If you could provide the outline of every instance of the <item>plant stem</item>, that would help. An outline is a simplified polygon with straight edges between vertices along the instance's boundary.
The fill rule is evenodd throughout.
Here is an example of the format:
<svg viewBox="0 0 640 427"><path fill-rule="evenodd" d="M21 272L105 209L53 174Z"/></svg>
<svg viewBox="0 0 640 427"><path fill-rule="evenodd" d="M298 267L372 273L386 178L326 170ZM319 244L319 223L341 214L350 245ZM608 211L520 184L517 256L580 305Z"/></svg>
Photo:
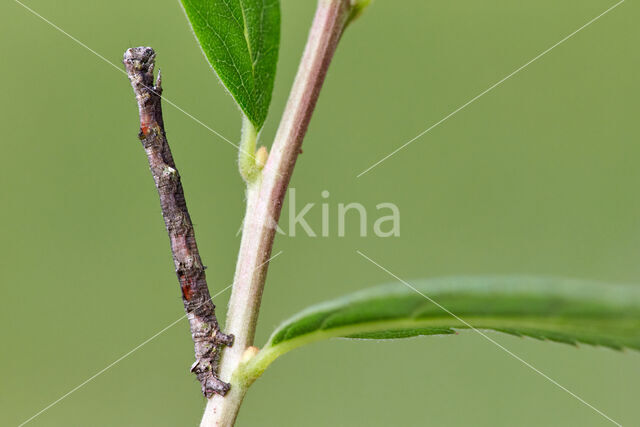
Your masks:
<svg viewBox="0 0 640 427"><path fill-rule="evenodd" d="M140 128L139 137L147 155L150 168L159 196L163 217L170 240L175 269L181 288L184 307L187 314L194 343L196 360L191 369L201 383L202 391L206 397L210 397L215 393L223 395L229 390L229 385L218 378L217 373L221 347L232 343L234 337L221 333L215 314L215 308L210 296L203 266L196 243L194 230L187 207L180 177L166 137L161 106L161 81L160 74L154 86L155 53L150 47L139 47L126 50L123 61L137 100L140 119Z"/></svg>
<svg viewBox="0 0 640 427"><path fill-rule="evenodd" d="M242 361L245 350L253 344L261 299L277 225L286 191L313 111L328 68L352 9L351 0L319 0L316 12L302 59L268 159L260 177L247 185L247 212L244 220L243 233L226 323L226 330L235 336L234 346L224 350L220 367L220 377L231 382L231 389L226 397L214 396L209 400L200 427L232 426L249 384L234 380L233 374Z"/></svg>

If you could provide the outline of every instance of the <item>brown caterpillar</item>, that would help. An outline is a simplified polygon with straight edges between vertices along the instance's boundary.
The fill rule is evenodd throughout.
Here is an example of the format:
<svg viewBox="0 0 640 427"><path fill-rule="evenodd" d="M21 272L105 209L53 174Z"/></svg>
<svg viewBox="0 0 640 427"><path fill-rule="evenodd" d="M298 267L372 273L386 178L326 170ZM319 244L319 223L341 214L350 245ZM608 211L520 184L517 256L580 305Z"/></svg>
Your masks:
<svg viewBox="0 0 640 427"><path fill-rule="evenodd" d="M196 243L193 226L187 208L180 176L177 169L166 137L161 108L161 80L160 72L154 85L155 51L149 47L129 48L125 53L123 61L137 100L140 119L140 131L139 136L148 158L150 168L159 196L163 216L170 241L176 273L180 284L185 311L189 320L191 333L194 343L196 360L191 368L201 384L203 394L208 398L215 394L225 395L231 386L218 378L218 367L220 355L223 346L232 346L234 336L221 333L215 314L215 306L211 300L205 276L205 268L202 263Z"/></svg>

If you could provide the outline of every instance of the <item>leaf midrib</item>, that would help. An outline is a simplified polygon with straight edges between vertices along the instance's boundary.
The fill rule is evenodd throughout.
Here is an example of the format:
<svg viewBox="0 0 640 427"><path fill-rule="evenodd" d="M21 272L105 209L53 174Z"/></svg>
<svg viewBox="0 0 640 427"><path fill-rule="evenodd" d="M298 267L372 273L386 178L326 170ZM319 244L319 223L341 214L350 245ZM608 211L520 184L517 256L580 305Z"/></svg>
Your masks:
<svg viewBox="0 0 640 427"><path fill-rule="evenodd" d="M252 77L255 88L255 82L256 78L255 73L255 67L257 59L254 59L253 48L250 40L247 20L245 12L245 5L243 0L239 0L240 6L243 22L243 33L247 46L248 52L250 57ZM262 16L264 13L264 1L263 6L261 14Z"/></svg>
<svg viewBox="0 0 640 427"><path fill-rule="evenodd" d="M211 30L212 34L220 40L220 42L227 52L228 56L231 60L234 69L241 83L241 85L249 96L252 96L252 91L249 91L245 85L244 80L241 73L239 68L234 59L225 40L221 37L216 28L210 25L206 18L198 8L193 9L202 19L207 28ZM225 0L225 5L229 8L228 4ZM231 10L229 9L229 10L231 14Z"/></svg>
<svg viewBox="0 0 640 427"><path fill-rule="evenodd" d="M574 341L574 345L579 343L594 346L602 346L610 348L614 348L603 343L595 344L586 341L572 334L582 334L596 338L600 336L606 338L608 334L572 328L568 331L567 326L561 324L562 318L545 318L546 324L542 325L540 317L533 316L525 318L518 318L510 317L504 318L470 317L464 320L474 328L468 326L449 316L441 316L418 319L412 318L405 318L371 322L366 322L326 329L320 329L272 344L273 335L267 344L238 374L245 379L251 381L260 376L273 361L280 356L298 347L331 338L347 338L351 335L389 330L414 329L450 329L454 332L460 330L494 331L503 334L509 334L503 329L520 329L522 335L536 339L541 337L529 336L527 332L534 331L561 334ZM633 344L627 343L620 348L627 348L640 349L640 343ZM543 337L548 341L556 341L548 337ZM436 333L432 335L447 335L444 333Z"/></svg>
<svg viewBox="0 0 640 427"><path fill-rule="evenodd" d="M568 335L567 328L562 322L568 319L562 316L529 316L525 317L509 316L495 316L491 317L473 316L466 318L463 322L450 316L439 316L420 318L413 318L409 317L358 323L328 328L319 328L310 332L295 336L291 338L285 338L274 344L271 337L267 346L273 348L289 342L300 340L311 342L329 337L342 337L363 332L376 332L386 330L409 328L431 328L474 329L496 330L493 328L527 328L533 330L562 333ZM571 333L582 333L592 335L598 334L571 326ZM592 316L580 316L584 320L595 320L601 317L594 315ZM603 319L614 319L620 323L624 319L602 316ZM564 328L564 330L554 331L553 327Z"/></svg>

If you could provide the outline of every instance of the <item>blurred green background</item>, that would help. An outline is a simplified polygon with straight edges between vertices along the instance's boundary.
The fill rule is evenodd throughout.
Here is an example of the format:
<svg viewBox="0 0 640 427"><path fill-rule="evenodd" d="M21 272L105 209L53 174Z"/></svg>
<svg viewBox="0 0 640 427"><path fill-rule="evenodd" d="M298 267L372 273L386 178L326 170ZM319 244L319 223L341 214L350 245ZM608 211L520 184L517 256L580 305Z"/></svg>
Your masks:
<svg viewBox="0 0 640 427"><path fill-rule="evenodd" d="M392 279L355 253L358 248L404 279L450 275L517 273L566 276L611 282L640 282L640 221L638 124L640 5L629 0L361 178L357 174L614 4L604 0L474 1L379 0L346 32L330 70L293 177L298 204L317 203L307 219L319 230L321 191L328 190L334 228L338 203L360 202L376 217L375 204L390 201L401 209L401 238L358 237L355 215L347 225L347 237L321 238L278 236L274 251L285 251L271 264L256 341L260 346L280 321L310 304ZM12 1L0 3L0 57L2 153L0 208L0 425L16 426L183 315L156 194L139 141L136 107L127 77ZM331 341L296 350L276 362L250 390L237 424L241 426L568 426L607 426L604 418L477 335L469 332L457 336L388 342ZM113 1L108 2L25 0L26 4L119 66L125 48L146 44L157 49L166 97L233 141L239 138L240 114L206 64L177 1ZM197 426L205 402L189 369L194 355L186 321L174 326L32 421L32 426ZM181 173L213 294L232 281L243 210L243 186L235 168L236 150L182 113L165 104L168 135ZM496 340L623 425L640 425L640 354L584 346L579 348L494 334ZM275 132L315 8L315 0L283 0L281 50L273 104L261 140L268 145ZM214 299L223 319L229 292Z"/></svg>

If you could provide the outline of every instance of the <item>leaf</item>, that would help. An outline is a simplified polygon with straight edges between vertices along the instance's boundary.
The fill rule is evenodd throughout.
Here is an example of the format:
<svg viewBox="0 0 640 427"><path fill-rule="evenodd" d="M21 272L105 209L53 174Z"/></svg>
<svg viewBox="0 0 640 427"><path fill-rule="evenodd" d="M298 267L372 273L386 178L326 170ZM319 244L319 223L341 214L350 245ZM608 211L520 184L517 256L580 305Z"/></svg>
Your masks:
<svg viewBox="0 0 640 427"><path fill-rule="evenodd" d="M234 98L246 116L259 132L267 116L272 93L278 56L280 32L280 9L278 0L180 0L203 52L220 79Z"/></svg>
<svg viewBox="0 0 640 427"><path fill-rule="evenodd" d="M618 349L627 348L640 349L640 286L620 285L609 285L566 279L520 277L461 277L416 281L411 285L446 309L449 313L416 291L400 283L369 289L311 307L286 321L273 333L266 346L243 369L242 373L246 381L254 381L275 358L299 346L321 340L336 337L356 339L394 339L419 336L455 334L457 330L473 328L571 344L584 343Z"/></svg>

